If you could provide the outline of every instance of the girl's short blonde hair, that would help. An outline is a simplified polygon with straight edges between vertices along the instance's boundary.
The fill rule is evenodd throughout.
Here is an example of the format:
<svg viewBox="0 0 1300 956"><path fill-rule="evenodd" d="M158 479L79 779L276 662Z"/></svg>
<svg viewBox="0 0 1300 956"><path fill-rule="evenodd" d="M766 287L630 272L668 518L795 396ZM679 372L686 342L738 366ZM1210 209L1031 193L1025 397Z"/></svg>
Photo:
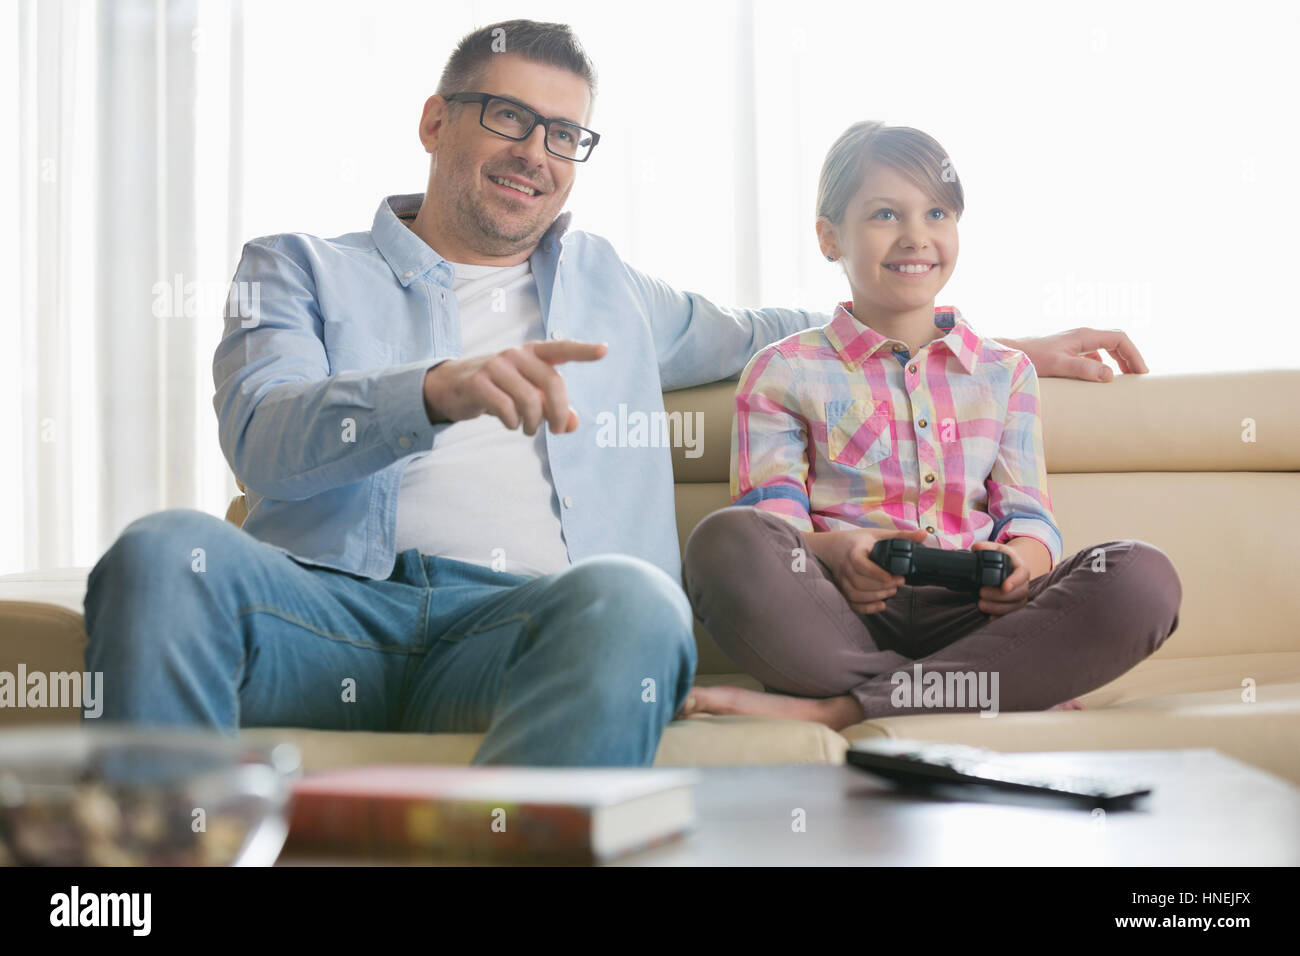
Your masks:
<svg viewBox="0 0 1300 956"><path fill-rule="evenodd" d="M943 149L931 136L915 128L887 126L877 121L863 121L851 125L831 146L821 169L817 200L817 218L825 217L833 224L841 223L851 199L858 191L869 168L878 164L889 166L907 178L939 204L951 210L958 221L964 209L964 194L954 167Z"/></svg>

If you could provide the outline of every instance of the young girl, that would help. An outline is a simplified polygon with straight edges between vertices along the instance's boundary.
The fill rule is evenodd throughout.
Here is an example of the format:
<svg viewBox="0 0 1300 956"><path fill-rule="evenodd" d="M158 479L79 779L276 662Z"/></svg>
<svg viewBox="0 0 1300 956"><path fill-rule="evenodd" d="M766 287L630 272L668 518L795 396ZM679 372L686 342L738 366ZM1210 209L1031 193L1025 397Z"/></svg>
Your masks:
<svg viewBox="0 0 1300 956"><path fill-rule="evenodd" d="M934 305L956 265L964 192L943 149L929 135L915 129L864 122L851 126L833 145L820 172L816 229L823 254L844 268L852 298L837 307L831 322L765 347L748 363L737 389L731 465L732 507L707 516L687 541L683 577L697 616L728 655L767 688L767 694L738 687L696 687L679 715L751 714L821 721L836 730L869 718L943 710L989 712L1081 708L1073 698L1108 683L1154 652L1176 628L1182 588L1167 555L1145 542L1119 539L1085 548L1066 558L1048 496L1036 373L1026 354L981 337L955 308ZM1013 571L1001 586L966 595L936 586L910 586L869 559L873 544L884 538L905 538L931 548L997 550L1006 553Z"/></svg>

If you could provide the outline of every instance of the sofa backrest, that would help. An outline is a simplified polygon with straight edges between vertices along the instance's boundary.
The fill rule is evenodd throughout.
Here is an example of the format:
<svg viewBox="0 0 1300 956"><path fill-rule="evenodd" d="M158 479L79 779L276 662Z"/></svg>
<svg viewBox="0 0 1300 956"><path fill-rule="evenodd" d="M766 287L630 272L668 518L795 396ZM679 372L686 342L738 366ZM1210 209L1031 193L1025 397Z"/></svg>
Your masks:
<svg viewBox="0 0 1300 956"><path fill-rule="evenodd" d="M1133 537L1161 548L1174 561L1184 589L1178 631L1153 655L1159 659L1300 651L1300 421L1300 369L1171 376L1122 376L1107 384L1048 378L1040 380L1050 497L1068 555L1093 543ZM730 436L735 382L721 382L664 394L668 412L702 413L702 439L687 458L685 448L673 447L677 529L681 546L704 515L729 505ZM730 673L737 669L697 623L700 673ZM246 512L242 495L232 501L226 517L241 525Z"/></svg>
<svg viewBox="0 0 1300 956"><path fill-rule="evenodd" d="M1104 384L1057 379L1040 379L1050 496L1068 555L1094 543L1123 538L1141 539L1164 550L1178 570L1184 591L1179 627L1154 657L1179 658L1300 650L1300 374L1300 370L1168 376L1123 376ZM730 436L734 382L724 382L665 394L667 411L703 412L703 440L700 457L686 458L684 448L673 448L679 543L707 513L729 505ZM700 673L732 673L737 669L697 625Z"/></svg>

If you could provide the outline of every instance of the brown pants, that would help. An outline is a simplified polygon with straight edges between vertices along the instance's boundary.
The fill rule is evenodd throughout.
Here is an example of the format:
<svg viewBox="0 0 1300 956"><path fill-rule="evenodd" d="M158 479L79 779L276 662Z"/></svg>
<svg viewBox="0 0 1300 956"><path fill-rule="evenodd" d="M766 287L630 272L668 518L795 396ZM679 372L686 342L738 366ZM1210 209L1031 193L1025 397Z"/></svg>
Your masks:
<svg viewBox="0 0 1300 956"><path fill-rule="evenodd" d="M1041 711L1103 686L1152 654L1177 627L1182 585L1171 562L1159 548L1136 540L1111 541L1082 549L1030 583L1028 604L997 619L978 610L977 598L936 586L900 586L880 613L854 613L835 584L828 568L810 552L801 533L779 517L748 507L732 507L709 515L694 531L686 545L683 580L696 615L725 652L769 691L805 697L855 696L869 718L937 711ZM995 694L993 707L973 690L980 681Z"/></svg>

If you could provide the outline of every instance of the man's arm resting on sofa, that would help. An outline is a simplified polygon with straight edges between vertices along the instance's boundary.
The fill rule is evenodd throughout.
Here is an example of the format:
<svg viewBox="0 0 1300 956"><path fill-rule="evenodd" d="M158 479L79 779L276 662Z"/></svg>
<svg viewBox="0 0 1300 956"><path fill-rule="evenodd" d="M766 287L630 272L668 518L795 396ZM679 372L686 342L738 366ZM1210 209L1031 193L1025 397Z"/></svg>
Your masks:
<svg viewBox="0 0 1300 956"><path fill-rule="evenodd" d="M698 293L683 292L622 262L631 286L649 320L657 349L662 386L665 391L691 387L732 378L741 371L757 351L767 345L804 329L829 322L830 316L799 309L766 308L762 309L720 307Z"/></svg>
<svg viewBox="0 0 1300 956"><path fill-rule="evenodd" d="M1111 369L1103 362L1099 350L1104 349L1119 366L1122 374L1147 374L1148 369L1137 347L1122 330L1075 329L1046 336L1018 339L996 336L991 336L999 343L1027 354L1034 365L1039 376L1073 378L1089 381L1109 382L1112 377Z"/></svg>

